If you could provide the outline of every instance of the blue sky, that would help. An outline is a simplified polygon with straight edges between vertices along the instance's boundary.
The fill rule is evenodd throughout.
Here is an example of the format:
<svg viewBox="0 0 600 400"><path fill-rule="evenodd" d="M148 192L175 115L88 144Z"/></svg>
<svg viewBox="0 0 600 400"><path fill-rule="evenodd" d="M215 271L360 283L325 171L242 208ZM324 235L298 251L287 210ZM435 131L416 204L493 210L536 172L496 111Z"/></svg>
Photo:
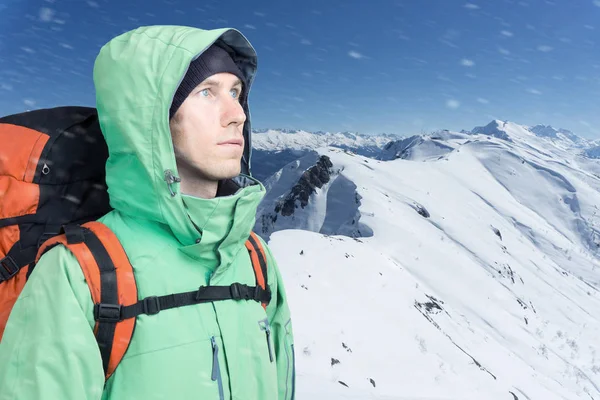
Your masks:
<svg viewBox="0 0 600 400"><path fill-rule="evenodd" d="M48 0L0 0L0 116L29 109L71 104L94 106L93 62L101 46L116 35L141 25L178 24L203 28L232 27L243 32L259 53L259 70L250 98L254 128L280 128L371 133L394 133L406 135L440 129L462 130L486 124L495 118L530 125L541 123L568 129L583 137L600 138L600 0L438 0L268 1L256 2L244 1Z"/></svg>

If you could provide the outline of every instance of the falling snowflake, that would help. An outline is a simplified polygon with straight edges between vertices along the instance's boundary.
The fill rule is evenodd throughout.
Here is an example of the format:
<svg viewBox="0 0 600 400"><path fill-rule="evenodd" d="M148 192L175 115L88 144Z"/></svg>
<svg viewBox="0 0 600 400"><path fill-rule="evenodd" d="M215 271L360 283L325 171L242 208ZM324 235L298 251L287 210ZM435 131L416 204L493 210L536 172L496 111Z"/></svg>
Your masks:
<svg viewBox="0 0 600 400"><path fill-rule="evenodd" d="M40 9L39 13L39 17L41 21L48 22L52 21L53 17L55 13L52 9L45 7L44 7Z"/></svg>
<svg viewBox="0 0 600 400"><path fill-rule="evenodd" d="M469 67L473 67L475 64L475 62L471 60L467 59L462 59L461 61L461 65L464 66Z"/></svg>
<svg viewBox="0 0 600 400"><path fill-rule="evenodd" d="M448 108L453 109L458 109L460 106L460 102L456 101L458 100L451 99L449 100L447 100L446 105Z"/></svg>

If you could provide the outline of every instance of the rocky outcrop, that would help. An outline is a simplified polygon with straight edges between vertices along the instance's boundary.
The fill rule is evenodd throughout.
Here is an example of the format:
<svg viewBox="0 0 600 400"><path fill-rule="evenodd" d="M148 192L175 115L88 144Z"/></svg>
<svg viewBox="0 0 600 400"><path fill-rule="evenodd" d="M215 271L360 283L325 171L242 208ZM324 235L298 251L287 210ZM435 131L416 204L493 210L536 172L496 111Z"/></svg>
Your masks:
<svg viewBox="0 0 600 400"><path fill-rule="evenodd" d="M328 183L331 178L333 164L328 156L321 156L317 163L306 171L304 173L296 185L292 188L287 196L275 206L275 212L284 216L289 216L293 214L298 205L303 208L307 205L310 197L315 192L315 188L322 188L324 184Z"/></svg>

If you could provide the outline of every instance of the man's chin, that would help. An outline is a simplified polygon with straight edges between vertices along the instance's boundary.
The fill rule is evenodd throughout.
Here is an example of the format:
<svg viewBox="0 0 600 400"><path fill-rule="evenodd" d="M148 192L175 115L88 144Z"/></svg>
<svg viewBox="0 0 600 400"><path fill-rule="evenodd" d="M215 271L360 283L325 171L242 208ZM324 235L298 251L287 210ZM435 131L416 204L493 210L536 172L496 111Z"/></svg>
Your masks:
<svg viewBox="0 0 600 400"><path fill-rule="evenodd" d="M231 179L236 177L241 174L241 170L242 169L238 168L237 169L233 169L224 171L220 171L219 173L215 173L213 176L213 180L219 181L222 180Z"/></svg>

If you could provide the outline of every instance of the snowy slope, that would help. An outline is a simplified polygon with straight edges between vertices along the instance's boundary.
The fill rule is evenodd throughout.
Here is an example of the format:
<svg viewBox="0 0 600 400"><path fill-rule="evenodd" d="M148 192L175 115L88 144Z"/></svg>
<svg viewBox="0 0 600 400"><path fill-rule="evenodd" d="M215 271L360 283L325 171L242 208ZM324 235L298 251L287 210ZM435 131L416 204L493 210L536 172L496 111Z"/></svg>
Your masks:
<svg viewBox="0 0 600 400"><path fill-rule="evenodd" d="M452 149L440 157L423 149L416 159L375 160L325 146L287 165L265 183L270 191L261 205L256 231L267 237L281 268L292 311L296 338L298 399L600 399L600 278L596 203L600 204L599 164L519 125L503 122L497 132L452 134L439 140Z"/></svg>

